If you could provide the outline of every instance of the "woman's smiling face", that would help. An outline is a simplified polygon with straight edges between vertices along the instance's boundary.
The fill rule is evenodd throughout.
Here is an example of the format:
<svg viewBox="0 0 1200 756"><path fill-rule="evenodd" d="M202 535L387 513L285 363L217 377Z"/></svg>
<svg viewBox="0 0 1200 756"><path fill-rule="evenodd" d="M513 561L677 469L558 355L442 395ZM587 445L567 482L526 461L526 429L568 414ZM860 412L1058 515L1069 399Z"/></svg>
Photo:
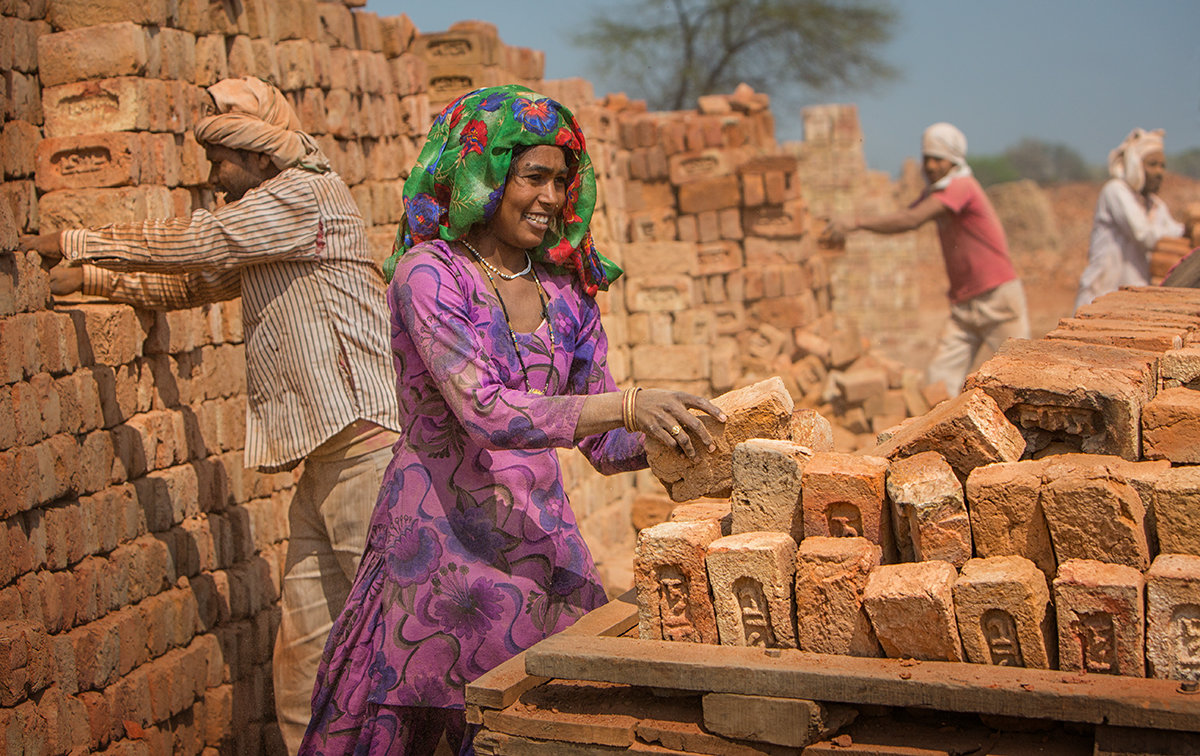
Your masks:
<svg viewBox="0 0 1200 756"><path fill-rule="evenodd" d="M549 227L560 215L565 201L568 169L563 149L553 145L537 145L526 150L514 159L499 207L489 223L492 231L500 241L519 249L531 249L540 245Z"/></svg>

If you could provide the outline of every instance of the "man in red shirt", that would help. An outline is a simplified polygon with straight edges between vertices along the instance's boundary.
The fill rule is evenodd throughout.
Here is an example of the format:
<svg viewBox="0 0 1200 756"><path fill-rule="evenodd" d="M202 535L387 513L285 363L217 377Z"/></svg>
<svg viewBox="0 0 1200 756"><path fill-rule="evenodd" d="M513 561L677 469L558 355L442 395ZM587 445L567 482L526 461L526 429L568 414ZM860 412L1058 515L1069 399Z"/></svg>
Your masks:
<svg viewBox="0 0 1200 756"><path fill-rule="evenodd" d="M981 346L985 343L994 349L1009 337L1029 339L1030 332L1024 291L1010 260L1005 234L993 207L966 162L966 137L950 123L936 123L925 130L922 139L923 169L929 186L909 208L887 215L856 219L851 223L831 222L822 235L823 240L840 245L849 231L862 230L891 235L912 230L931 220L936 221L950 288L951 314L926 374L928 383L942 382L951 396L957 394Z"/></svg>

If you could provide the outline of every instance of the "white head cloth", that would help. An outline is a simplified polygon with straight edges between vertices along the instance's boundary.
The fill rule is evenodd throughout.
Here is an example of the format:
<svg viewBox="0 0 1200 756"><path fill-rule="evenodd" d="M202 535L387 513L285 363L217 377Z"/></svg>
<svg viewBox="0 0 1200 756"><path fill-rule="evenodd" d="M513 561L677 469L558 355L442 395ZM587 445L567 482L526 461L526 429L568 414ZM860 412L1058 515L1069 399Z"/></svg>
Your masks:
<svg viewBox="0 0 1200 756"><path fill-rule="evenodd" d="M1147 130L1135 127L1118 147L1109 153L1108 164L1110 175L1114 178L1121 179L1136 192L1141 192L1145 185L1145 177L1143 162L1146 155L1155 151L1163 151L1165 131L1163 129Z"/></svg>
<svg viewBox="0 0 1200 756"><path fill-rule="evenodd" d="M967 143L965 135L956 127L946 122L938 122L925 129L922 136L922 155L948 160L956 166L945 176L930 186L931 191L945 188L953 179L963 176L969 176L973 174L966 161Z"/></svg>

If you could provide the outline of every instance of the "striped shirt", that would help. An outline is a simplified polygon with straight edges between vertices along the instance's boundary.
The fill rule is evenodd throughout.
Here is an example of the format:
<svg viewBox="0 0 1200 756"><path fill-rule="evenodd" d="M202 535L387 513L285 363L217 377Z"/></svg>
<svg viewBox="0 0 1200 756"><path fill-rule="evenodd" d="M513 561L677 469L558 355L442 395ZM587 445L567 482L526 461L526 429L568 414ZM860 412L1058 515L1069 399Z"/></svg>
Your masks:
<svg viewBox="0 0 1200 756"><path fill-rule="evenodd" d="M334 173L319 174L291 167L214 212L198 209L188 218L162 219L65 232L61 240L65 259L84 266L84 292L147 308L178 309L241 296L247 373L246 466L270 469L290 467L358 419L396 431L400 428L383 277L368 253L363 220L343 180Z"/></svg>

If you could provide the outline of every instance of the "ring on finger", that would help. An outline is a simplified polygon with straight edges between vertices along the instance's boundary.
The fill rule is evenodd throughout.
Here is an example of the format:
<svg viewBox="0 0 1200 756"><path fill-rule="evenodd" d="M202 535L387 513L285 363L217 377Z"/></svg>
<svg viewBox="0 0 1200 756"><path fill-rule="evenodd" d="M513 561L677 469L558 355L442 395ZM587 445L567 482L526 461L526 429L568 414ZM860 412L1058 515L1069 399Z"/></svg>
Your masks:
<svg viewBox="0 0 1200 756"><path fill-rule="evenodd" d="M668 431L669 435L676 436L682 433L682 429L680 425L676 424L671 427Z"/></svg>

